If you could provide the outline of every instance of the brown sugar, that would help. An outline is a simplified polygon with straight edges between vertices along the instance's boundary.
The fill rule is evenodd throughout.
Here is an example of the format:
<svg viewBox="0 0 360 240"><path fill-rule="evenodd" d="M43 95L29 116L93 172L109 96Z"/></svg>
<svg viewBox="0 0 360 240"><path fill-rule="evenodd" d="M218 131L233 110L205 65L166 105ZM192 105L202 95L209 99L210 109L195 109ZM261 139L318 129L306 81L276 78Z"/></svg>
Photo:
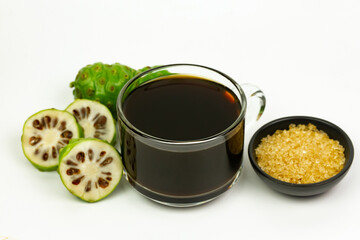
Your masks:
<svg viewBox="0 0 360 240"><path fill-rule="evenodd" d="M318 130L316 126L309 123L308 125L298 124L300 125L290 124L288 130L278 130L271 136L264 137L259 145L255 150L258 164L262 170L271 176L282 181L299 184L305 184L323 181L339 173L343 167L345 162L344 149L338 141L329 138L325 132Z"/></svg>

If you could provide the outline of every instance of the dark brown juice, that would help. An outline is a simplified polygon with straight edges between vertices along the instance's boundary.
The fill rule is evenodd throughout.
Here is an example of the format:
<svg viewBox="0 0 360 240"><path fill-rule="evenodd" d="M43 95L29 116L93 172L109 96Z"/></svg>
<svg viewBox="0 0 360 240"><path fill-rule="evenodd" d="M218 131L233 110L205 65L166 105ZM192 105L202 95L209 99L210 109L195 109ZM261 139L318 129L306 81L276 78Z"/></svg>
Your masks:
<svg viewBox="0 0 360 240"><path fill-rule="evenodd" d="M122 125L121 133L123 162L130 182L142 193L156 200L168 202L195 202L209 199L226 190L232 183L241 166L242 161L243 139L244 128L242 122L230 130L231 134L224 136L225 140L215 144L211 144L207 147L194 148L185 151L172 148L158 147L140 140L128 132L126 126ZM122 107L124 114L130 123L141 131L157 138L178 142L199 140L211 137L229 128L239 116L241 105L238 99L231 90L213 81L189 75L171 75L146 83L132 91L125 100Z"/></svg>

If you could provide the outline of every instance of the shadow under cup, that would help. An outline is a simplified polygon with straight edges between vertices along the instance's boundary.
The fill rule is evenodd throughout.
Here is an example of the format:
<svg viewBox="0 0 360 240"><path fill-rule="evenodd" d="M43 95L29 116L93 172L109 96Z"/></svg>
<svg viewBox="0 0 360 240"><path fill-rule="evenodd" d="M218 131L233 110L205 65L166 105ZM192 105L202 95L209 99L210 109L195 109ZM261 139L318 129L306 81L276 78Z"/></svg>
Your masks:
<svg viewBox="0 0 360 240"><path fill-rule="evenodd" d="M246 99L245 94L239 85L228 76L214 69L202 66L190 64L174 64L159 67L140 74L131 80L124 86L119 95L117 104L119 131L119 139L126 178L135 189L150 199L160 203L172 206L194 206L210 201L230 188L237 179L240 173L242 165L244 134L244 119L246 107ZM213 81L231 90L239 101L241 108L236 120L224 130L208 137L194 140L170 140L153 136L135 127L128 119L124 113L123 105L129 95L138 88L154 81L160 81L163 76L173 75L185 74L202 78Z"/></svg>

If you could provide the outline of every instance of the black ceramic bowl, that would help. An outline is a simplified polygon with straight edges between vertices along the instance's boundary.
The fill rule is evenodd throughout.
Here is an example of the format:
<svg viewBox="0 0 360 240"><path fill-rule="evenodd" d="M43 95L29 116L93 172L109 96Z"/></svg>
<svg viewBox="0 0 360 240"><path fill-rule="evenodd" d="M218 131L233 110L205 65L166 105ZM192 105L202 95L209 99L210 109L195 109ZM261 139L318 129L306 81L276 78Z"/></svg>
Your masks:
<svg viewBox="0 0 360 240"><path fill-rule="evenodd" d="M352 163L354 155L354 149L351 140L344 131L334 124L324 120L317 118L305 116L293 116L289 117L281 118L270 122L261 127L252 137L249 143L248 151L249 159L254 170L257 174L268 186L277 191L286 194L294 196L310 196L320 194L328 190L339 182L347 173ZM273 134L277 130L281 130L288 129L290 124L307 124L309 123L316 125L317 129L322 130L327 133L330 138L339 141L341 145L345 148L345 152L344 152L346 160L343 169L336 175L324 181L308 184L297 184L285 182L274 178L269 175L262 170L257 163L255 152L255 150L260 143L262 138Z"/></svg>

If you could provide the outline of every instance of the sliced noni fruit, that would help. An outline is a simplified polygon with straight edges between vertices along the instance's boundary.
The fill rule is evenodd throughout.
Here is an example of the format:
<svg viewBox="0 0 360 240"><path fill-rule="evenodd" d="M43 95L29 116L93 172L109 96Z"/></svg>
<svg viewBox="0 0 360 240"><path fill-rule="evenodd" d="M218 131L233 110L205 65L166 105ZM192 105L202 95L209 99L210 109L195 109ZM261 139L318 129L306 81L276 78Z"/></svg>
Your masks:
<svg viewBox="0 0 360 240"><path fill-rule="evenodd" d="M108 108L104 105L96 101L84 99L77 99L66 108L66 112L67 111L73 114L83 129L85 138L96 138L104 140L112 144L114 144L116 140L116 132L115 121L111 113Z"/></svg>
<svg viewBox="0 0 360 240"><path fill-rule="evenodd" d="M82 137L82 132L81 128L77 123L73 115L65 111L53 109L47 109L36 113L28 118L25 123L23 129L22 142L22 146L24 154L31 163L41 171L49 171L56 170L59 162L59 150L69 143L70 139Z"/></svg>
<svg viewBox="0 0 360 240"><path fill-rule="evenodd" d="M66 188L74 195L86 201L91 202L99 201L111 193L116 187L120 181L123 171L123 167L121 162L121 158L117 150L111 145L105 141L94 138L87 138L83 139L73 139L66 147L61 150L58 171L62 181Z"/></svg>

